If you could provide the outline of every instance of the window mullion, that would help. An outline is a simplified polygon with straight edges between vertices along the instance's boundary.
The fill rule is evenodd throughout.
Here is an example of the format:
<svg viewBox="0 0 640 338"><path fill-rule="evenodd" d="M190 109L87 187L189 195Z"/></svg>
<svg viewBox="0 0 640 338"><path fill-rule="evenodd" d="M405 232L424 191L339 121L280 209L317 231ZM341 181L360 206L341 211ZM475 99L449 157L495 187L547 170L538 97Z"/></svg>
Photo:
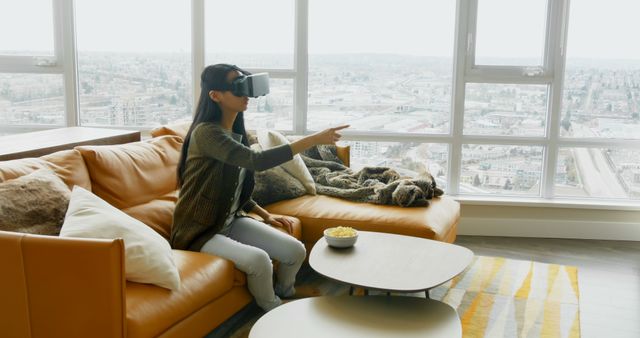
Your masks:
<svg viewBox="0 0 640 338"><path fill-rule="evenodd" d="M309 0L295 0L294 43L294 83L293 116L294 132L301 135L306 133L307 129L308 97L308 73L309 69L308 58L308 50Z"/></svg>
<svg viewBox="0 0 640 338"><path fill-rule="evenodd" d="M458 5L463 7L465 14L465 22L461 21L457 22L456 27L458 29L463 29L460 25L461 23L465 23L465 36L460 38L465 43L456 50L465 53L465 62L462 66L464 70L465 76L473 71L475 62L475 55L477 32L478 0L460 0Z"/></svg>
<svg viewBox="0 0 640 338"><path fill-rule="evenodd" d="M77 63L77 53L74 0L53 0L54 26L54 47L57 65L61 65L63 71L65 94L65 98L66 126L79 126L79 120L78 82Z"/></svg>
<svg viewBox="0 0 640 338"><path fill-rule="evenodd" d="M545 152L545 168L543 172L543 182L541 191L543 198L554 198L554 193L555 179L559 148L558 142L559 138L561 117L565 59L562 46L566 45L566 34L568 14L566 10L566 5L567 1L550 1L549 29L547 50L550 54L549 59L550 74L554 74L552 83L550 87L550 97L547 118L548 123L547 130L547 136L548 140Z"/></svg>
<svg viewBox="0 0 640 338"><path fill-rule="evenodd" d="M197 107L200 91L200 75L205 66L205 17L204 0L191 0L191 33L192 73L193 107Z"/></svg>
<svg viewBox="0 0 640 338"><path fill-rule="evenodd" d="M461 172L462 142L464 116L465 84L465 71L468 64L467 58L469 53L468 46L469 33L474 30L475 15L473 9L478 7L474 5L476 0L458 0L456 12L456 29L454 46L453 86L452 95L451 122L452 141L450 145L450 153L448 173L449 180L448 185L449 194L456 195L459 193L460 176Z"/></svg>

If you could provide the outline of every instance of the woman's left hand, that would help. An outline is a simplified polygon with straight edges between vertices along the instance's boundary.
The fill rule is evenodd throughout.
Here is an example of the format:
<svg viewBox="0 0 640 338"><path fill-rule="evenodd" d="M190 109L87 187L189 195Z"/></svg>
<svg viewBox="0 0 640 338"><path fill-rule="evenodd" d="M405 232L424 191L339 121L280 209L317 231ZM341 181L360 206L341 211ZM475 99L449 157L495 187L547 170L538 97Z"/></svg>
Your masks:
<svg viewBox="0 0 640 338"><path fill-rule="evenodd" d="M286 230L289 234L293 234L293 221L289 218L285 216L276 216L270 215L264 219L264 222L273 226L280 227Z"/></svg>

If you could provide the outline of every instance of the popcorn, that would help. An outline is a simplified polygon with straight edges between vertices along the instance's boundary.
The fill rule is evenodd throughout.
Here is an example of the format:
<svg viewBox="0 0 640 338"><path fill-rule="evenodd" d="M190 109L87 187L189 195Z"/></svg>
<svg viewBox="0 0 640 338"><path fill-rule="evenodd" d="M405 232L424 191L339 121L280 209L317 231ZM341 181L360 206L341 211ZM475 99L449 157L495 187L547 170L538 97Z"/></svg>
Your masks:
<svg viewBox="0 0 640 338"><path fill-rule="evenodd" d="M356 236L357 233L355 229L348 227L339 226L328 230L327 234L330 236L335 237L351 237Z"/></svg>

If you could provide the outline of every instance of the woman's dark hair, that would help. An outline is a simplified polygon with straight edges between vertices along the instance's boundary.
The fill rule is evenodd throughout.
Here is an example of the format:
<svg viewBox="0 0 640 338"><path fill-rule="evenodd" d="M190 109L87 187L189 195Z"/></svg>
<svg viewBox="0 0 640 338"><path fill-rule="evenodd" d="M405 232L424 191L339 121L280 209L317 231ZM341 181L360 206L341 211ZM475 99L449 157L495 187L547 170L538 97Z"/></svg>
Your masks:
<svg viewBox="0 0 640 338"><path fill-rule="evenodd" d="M207 122L220 123L222 119L222 111L218 104L210 98L209 93L212 90L218 90L225 91L228 87L227 77L229 72L234 71L238 71L245 75L249 75L250 73L241 69L234 65L224 64L209 65L204 69L201 75L201 91L194 118L192 123L185 137L177 169L178 187L182 186L189 144L192 132L200 123ZM244 123L243 112L239 112L233 124L232 131L243 136L241 141L244 145L249 146Z"/></svg>

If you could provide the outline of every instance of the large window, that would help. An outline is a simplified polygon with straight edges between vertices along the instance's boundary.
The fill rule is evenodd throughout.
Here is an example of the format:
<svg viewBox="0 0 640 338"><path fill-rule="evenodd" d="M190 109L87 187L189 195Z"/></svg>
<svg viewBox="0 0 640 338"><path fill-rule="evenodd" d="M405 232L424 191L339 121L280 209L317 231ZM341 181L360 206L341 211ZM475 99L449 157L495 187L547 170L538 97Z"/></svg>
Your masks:
<svg viewBox="0 0 640 338"><path fill-rule="evenodd" d="M0 3L0 63L0 133L5 134L16 132L12 127L20 127L24 130L41 127L63 126L65 122L65 90L61 67L56 57L52 0L29 0L24 1Z"/></svg>
<svg viewBox="0 0 640 338"><path fill-rule="evenodd" d="M309 65L307 130L318 130L340 123L349 123L353 131L376 133L444 134L449 132L450 124L452 89L453 39L455 24L455 2L443 0L425 2L420 0L401 0L393 2L373 1L311 0L309 7Z"/></svg>
<svg viewBox="0 0 640 338"><path fill-rule="evenodd" d="M640 29L640 23L637 19L637 14L640 10L640 4L634 1L616 0L606 1L606 10L603 10L604 2L592 0L571 1L564 90L563 97L561 136L573 138L617 138L640 139L640 69L640 45L633 42L637 40ZM597 24L592 23L597 16Z"/></svg>
<svg viewBox="0 0 640 338"><path fill-rule="evenodd" d="M271 79L271 94L252 100L244 118L249 129L272 128L293 134L307 134L332 126L350 124L343 142L352 146L352 163L355 170L365 166L392 166L408 177L430 173L449 194L475 198L509 197L525 201L581 199L616 204L640 201L640 46L635 42L640 25L636 19L640 4L624 0L428 0L369 1L363 0L203 0L160 2L148 0L132 1L27 0L0 5L0 31L17 33L0 35L0 134L73 125L147 129L160 124L191 120L197 98L202 70L208 64L231 63L255 73L268 72Z"/></svg>
<svg viewBox="0 0 640 338"><path fill-rule="evenodd" d="M464 83L454 95L465 99L457 106L463 123L460 134L454 135L454 139L462 139L461 148L457 153L460 158L460 167L452 169L459 183L454 188L458 194L491 196L504 195L523 197L547 197L552 194L545 183L545 165L553 160L553 153L548 149L553 118L553 77L548 75L552 73L556 65L552 62L554 34L559 35L558 27L547 21L549 12L557 10L546 0L515 1L497 0L477 0L466 2L470 6L461 12L469 16L467 31L460 33L458 56L464 66L456 80Z"/></svg>
<svg viewBox="0 0 640 338"><path fill-rule="evenodd" d="M636 14L640 9L640 4L632 1L617 0L607 1L605 11L602 2L591 0L571 1L568 33L566 65L564 75L564 88L562 96L560 135L569 142L573 142L572 146L560 148L554 188L557 196L568 196L591 197L603 199L640 199L639 189L640 175L639 147L628 148L626 140L640 139L640 46L629 41L636 41L640 25L636 19ZM598 25L593 24L593 17L598 17Z"/></svg>
<svg viewBox="0 0 640 338"><path fill-rule="evenodd" d="M0 36L0 55L37 56L54 56L53 13L52 0L23 0L21 1L4 1L0 3L0 32L4 32Z"/></svg>
<svg viewBox="0 0 640 338"><path fill-rule="evenodd" d="M543 66L543 61L545 42L545 28L547 12L547 0L478 0L478 4L476 48L476 64L488 65Z"/></svg>
<svg viewBox="0 0 640 338"><path fill-rule="evenodd" d="M76 1L78 60L78 81L80 124L91 126L132 126L145 128L189 118L192 113L190 33L190 3L182 1L162 2L147 0L134 1L116 0L110 1Z"/></svg>
<svg viewBox="0 0 640 338"><path fill-rule="evenodd" d="M295 11L294 0L236 0L232 1L220 0L205 0L205 47L207 64L220 63L228 63L235 64L244 68L259 69L292 69L294 62L294 25Z"/></svg>
<svg viewBox="0 0 640 338"><path fill-rule="evenodd" d="M294 69L295 7L295 0L239 0L235 1L205 0L204 28L205 64L230 63L252 72L270 72L270 94L265 97L251 99L245 118L248 129L266 128L287 131L294 131L294 81L296 73Z"/></svg>

